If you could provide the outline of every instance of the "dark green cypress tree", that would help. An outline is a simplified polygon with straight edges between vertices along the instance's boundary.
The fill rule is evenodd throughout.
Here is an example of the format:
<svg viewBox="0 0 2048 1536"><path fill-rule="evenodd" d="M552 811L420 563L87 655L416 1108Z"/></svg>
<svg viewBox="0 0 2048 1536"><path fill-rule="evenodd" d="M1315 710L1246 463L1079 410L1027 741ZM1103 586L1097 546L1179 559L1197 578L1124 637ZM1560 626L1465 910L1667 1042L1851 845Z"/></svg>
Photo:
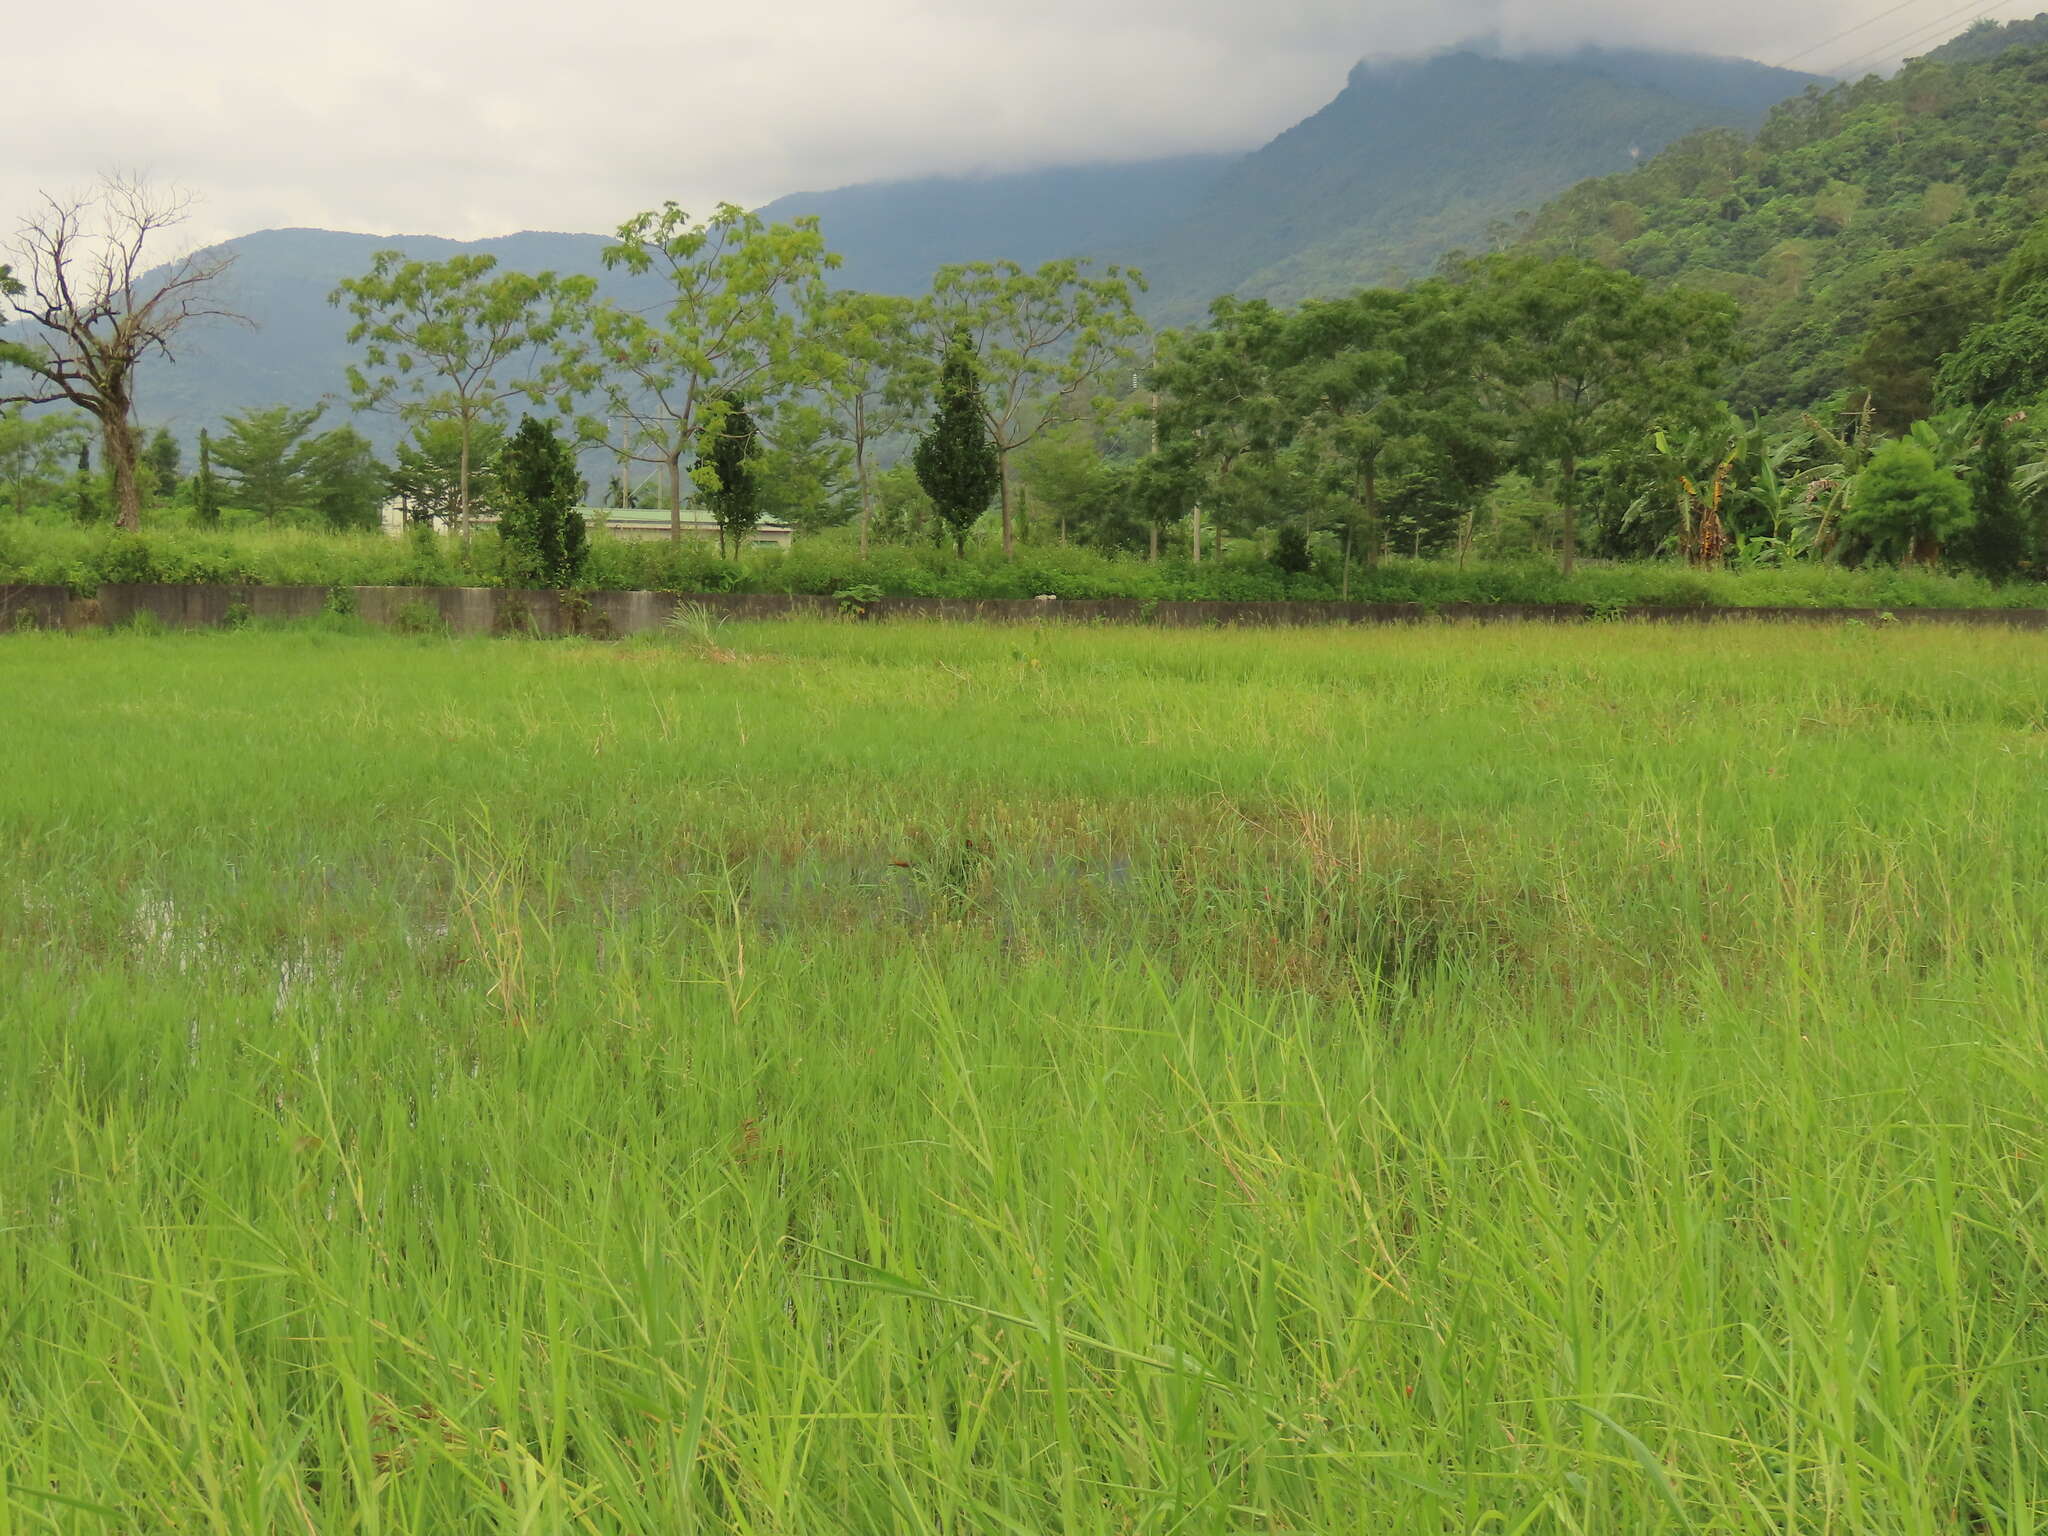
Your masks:
<svg viewBox="0 0 2048 1536"><path fill-rule="evenodd" d="M1001 463L984 415L971 340L964 331L955 331L942 367L933 419L914 449L913 464L918 481L942 519L954 532L957 553L964 555L966 535L1000 489Z"/></svg>
<svg viewBox="0 0 2048 1536"><path fill-rule="evenodd" d="M697 481L719 527L721 556L726 553L729 539L732 553L737 556L745 538L760 521L758 486L753 464L760 451L756 425L741 399L733 397L711 413L698 439L698 470L711 472Z"/></svg>
<svg viewBox="0 0 2048 1536"><path fill-rule="evenodd" d="M519 428L498 457L497 478L503 500L498 529L507 553L508 574L562 590L576 585L587 557L587 529L577 503L580 485L574 455L552 426L523 415Z"/></svg>
<svg viewBox="0 0 2048 1536"><path fill-rule="evenodd" d="M2032 533L2014 485L2016 464L2004 406L1988 409L1981 418L1978 450L1969 484L1976 515L1971 526L1949 550L1953 558L1973 571L1996 580L2008 580L2020 574L2034 556Z"/></svg>
<svg viewBox="0 0 2048 1536"><path fill-rule="evenodd" d="M193 482L193 521L200 526L217 526L220 519L220 509L216 485L211 468L210 449L210 434L203 427L200 432L198 462Z"/></svg>

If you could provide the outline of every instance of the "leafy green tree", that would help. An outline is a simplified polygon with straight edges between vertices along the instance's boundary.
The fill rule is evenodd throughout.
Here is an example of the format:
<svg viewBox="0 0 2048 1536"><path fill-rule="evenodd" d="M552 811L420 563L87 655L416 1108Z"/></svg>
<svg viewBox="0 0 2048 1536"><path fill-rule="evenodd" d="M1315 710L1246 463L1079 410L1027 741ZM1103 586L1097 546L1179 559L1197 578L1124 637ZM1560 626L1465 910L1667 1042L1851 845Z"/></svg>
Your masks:
<svg viewBox="0 0 2048 1536"><path fill-rule="evenodd" d="M77 417L51 414L29 414L21 407L0 411L0 485L4 485L16 516L26 516L31 506L57 491L62 485L64 462L82 446L87 429Z"/></svg>
<svg viewBox="0 0 2048 1536"><path fill-rule="evenodd" d="M867 555L874 502L873 445L907 428L929 386L927 361L917 347L913 326L917 307L914 301L894 296L841 291L824 296L812 321L819 378L817 392L834 430L850 450L859 506L859 548L863 560Z"/></svg>
<svg viewBox="0 0 2048 1536"><path fill-rule="evenodd" d="M816 405L784 405L763 435L764 445L753 471L761 520L785 524L805 534L838 526L863 513L854 466L855 449L836 428L832 417Z"/></svg>
<svg viewBox="0 0 2048 1536"><path fill-rule="evenodd" d="M955 351L954 335L964 330L971 342L987 434L996 449L1000 474L1003 549L1006 557L1014 552L1010 456L1046 431L1091 412L1099 395L1137 370L1136 340L1147 330L1136 309L1135 295L1144 291L1143 275L1114 265L1091 277L1085 261L1052 261L1029 273L1012 261L980 262L943 266L934 278L929 336L944 351Z"/></svg>
<svg viewBox="0 0 2048 1536"><path fill-rule="evenodd" d="M502 428L490 420L474 423L467 434L459 422L446 419L422 420L398 446L386 489L399 504L407 522L426 526L438 521L450 529L465 522L468 516L491 512L496 506L495 464L506 438Z"/></svg>
<svg viewBox="0 0 2048 1536"><path fill-rule="evenodd" d="M743 401L733 396L710 403L699 431L697 463L691 474L719 526L721 556L729 550L736 555L761 519L760 491L755 462L761 452L756 426Z"/></svg>
<svg viewBox="0 0 2048 1536"><path fill-rule="evenodd" d="M936 389L937 399L933 420L914 448L913 461L917 479L943 523L953 530L957 552L964 555L967 534L995 497L1003 481L1002 458L988 421L971 335L964 328L956 333L944 359Z"/></svg>
<svg viewBox="0 0 2048 1536"><path fill-rule="evenodd" d="M497 458L497 479L502 494L498 531L506 549L508 572L523 580L558 589L574 588L580 578L587 558L587 525L578 504L582 487L573 452L551 426L524 414L519 426Z"/></svg>
<svg viewBox="0 0 2048 1536"><path fill-rule="evenodd" d="M1271 558L1273 565L1283 573L1291 576L1305 574L1313 568L1308 534L1301 528L1290 523L1278 529Z"/></svg>
<svg viewBox="0 0 2048 1536"><path fill-rule="evenodd" d="M0 342L0 405L67 403L90 415L100 429L116 524L139 529L143 504L133 423L136 370L151 356L169 356L172 343L191 323L210 317L239 319L216 298L216 285L234 259L217 247L159 265L150 254L158 234L182 220L189 200L159 194L139 180L109 178L89 197L67 201L46 197L43 211L22 222L16 243L25 266L0 286L0 297L21 323L15 337Z"/></svg>
<svg viewBox="0 0 2048 1536"><path fill-rule="evenodd" d="M1515 252L1469 263L1457 273L1471 334L1473 368L1493 408L1512 433L1524 464L1547 471L1558 502L1560 567L1568 573L1575 565L1581 468L1603 453L1626 445L1652 423L1689 421L1718 408L1718 387L1734 355L1735 306L1717 295L1677 290L1654 291L1641 279L1591 262L1567 259L1548 261Z"/></svg>
<svg viewBox="0 0 2048 1536"><path fill-rule="evenodd" d="M370 441L352 427L344 426L328 430L306 444L304 455L305 499L329 527L339 530L377 528L391 473L378 459Z"/></svg>
<svg viewBox="0 0 2048 1536"><path fill-rule="evenodd" d="M874 475L874 503L873 534L878 540L905 543L926 539L941 543L946 527L918 479L914 464L907 458Z"/></svg>
<svg viewBox="0 0 2048 1536"><path fill-rule="evenodd" d="M587 333L565 350L567 374L579 392L600 394L606 414L625 428L624 458L657 467L665 477L673 540L681 541L685 459L692 454L721 401L744 395L760 404L829 376L828 360L807 333L807 323L821 308L825 273L838 265L812 217L772 226L746 210L724 203L702 225L672 202L627 220L603 255L607 267L661 280L671 293L666 307L650 311L607 302L593 308ZM589 441L607 438L606 419L586 414L578 424Z"/></svg>
<svg viewBox="0 0 2048 1536"><path fill-rule="evenodd" d="M147 469L154 493L159 497L168 498L175 492L179 482L179 471L181 452L177 442L166 429L159 427L152 436L142 455L143 466Z"/></svg>
<svg viewBox="0 0 2048 1536"><path fill-rule="evenodd" d="M312 455L307 435L324 412L324 405L300 411L282 405L231 415L214 450L236 504L258 513L267 522L274 522L285 512L305 504L310 495Z"/></svg>
<svg viewBox="0 0 2048 1536"><path fill-rule="evenodd" d="M1878 430L1896 434L1934 412L1938 376L1946 357L1970 334L1972 322L1982 316L1990 304L1991 275L1960 260L1945 260L1902 272L1891 280L1861 348L1851 362L1848 377L1853 386L1869 393Z"/></svg>
<svg viewBox="0 0 2048 1536"><path fill-rule="evenodd" d="M1268 465L1293 436L1296 420L1281 397L1278 379L1286 365L1286 315L1263 300L1242 301L1226 296L1213 303L1207 329L1161 334L1149 377L1161 447L1184 452L1200 481L1197 497L1217 515L1259 516L1267 499L1258 470Z"/></svg>
<svg viewBox="0 0 2048 1536"><path fill-rule="evenodd" d="M220 505L217 481L212 469L210 433L202 427L199 437L198 461L193 484L193 515L195 523L204 527L217 526L220 520Z"/></svg>
<svg viewBox="0 0 2048 1536"><path fill-rule="evenodd" d="M2048 219L2038 223L2003 264L1993 312L1951 348L1940 364L1936 393L1943 404L1967 406L2008 406L2034 403L2048 393Z"/></svg>
<svg viewBox="0 0 2048 1536"><path fill-rule="evenodd" d="M465 253L437 263L408 259L398 250L377 253L367 274L341 282L329 301L346 307L353 320L347 339L364 350L347 374L357 409L390 410L415 431L435 422L454 428L457 454L453 519L468 537L473 514L474 469L489 459L478 438L482 429L502 421L508 402L521 398L537 404L563 378L554 358L555 342L580 324L596 288L592 278L498 271L494 256Z"/></svg>
<svg viewBox="0 0 2048 1536"><path fill-rule="evenodd" d="M1932 564L1939 560L1943 546L1968 530L1976 516L1969 491L1953 472L1942 468L1927 447L1913 439L1891 440L1878 449L1858 479L1841 521L1844 537L1856 553L1883 560Z"/></svg>

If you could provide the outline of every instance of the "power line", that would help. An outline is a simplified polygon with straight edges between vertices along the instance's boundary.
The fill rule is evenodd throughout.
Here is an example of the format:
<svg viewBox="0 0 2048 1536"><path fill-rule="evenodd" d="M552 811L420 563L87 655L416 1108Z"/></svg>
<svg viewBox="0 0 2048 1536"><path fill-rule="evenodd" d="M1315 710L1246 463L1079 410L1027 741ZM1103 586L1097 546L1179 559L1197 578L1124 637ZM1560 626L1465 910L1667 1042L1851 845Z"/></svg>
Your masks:
<svg viewBox="0 0 2048 1536"><path fill-rule="evenodd" d="M1795 62L1845 39L1866 28L1918 4L1920 0L1901 0L1897 4L1833 36L1799 51L1777 62L1773 67L1784 68Z"/></svg>
<svg viewBox="0 0 2048 1536"><path fill-rule="evenodd" d="M1998 8L1972 3L1957 8L1936 21L1874 49L1858 54L1840 68L1840 77L1847 78L1856 70L1865 69L1894 57L1906 57L1912 49L1935 39L1945 41L1962 17L1973 15L1988 19L1989 12Z"/></svg>

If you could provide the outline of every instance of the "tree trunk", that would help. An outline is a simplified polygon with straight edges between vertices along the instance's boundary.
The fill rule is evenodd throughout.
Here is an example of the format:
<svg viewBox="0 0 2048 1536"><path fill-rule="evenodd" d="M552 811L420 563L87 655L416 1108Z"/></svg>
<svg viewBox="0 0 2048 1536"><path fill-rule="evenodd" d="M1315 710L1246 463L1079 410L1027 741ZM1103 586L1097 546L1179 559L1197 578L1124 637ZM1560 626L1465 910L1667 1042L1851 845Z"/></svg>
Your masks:
<svg viewBox="0 0 2048 1536"><path fill-rule="evenodd" d="M860 504L859 523L859 558L864 564L868 559L872 496L869 471L865 454L866 439L864 397L857 397L854 404L854 424L853 439Z"/></svg>
<svg viewBox="0 0 2048 1536"><path fill-rule="evenodd" d="M1377 486L1376 465L1366 469L1364 475L1365 544L1362 553L1363 562L1368 569L1376 568L1381 551L1382 534Z"/></svg>
<svg viewBox="0 0 2048 1536"><path fill-rule="evenodd" d="M679 546L682 541L680 452L669 456L666 462L668 477L668 493L671 542ZM721 537L721 557L723 554L723 542Z"/></svg>
<svg viewBox="0 0 2048 1536"><path fill-rule="evenodd" d="M1157 521L1151 521L1148 529L1149 537L1148 560L1154 563L1158 561L1160 553L1160 529Z"/></svg>
<svg viewBox="0 0 2048 1536"><path fill-rule="evenodd" d="M133 434L129 427L129 403L125 393L110 392L105 402L108 413L100 417L106 463L111 477L116 526L131 531L140 530L141 502Z"/></svg>
<svg viewBox="0 0 2048 1536"><path fill-rule="evenodd" d="M1576 459L1568 455L1562 462L1560 509L1560 569L1563 574L1570 575L1574 571L1576 554L1575 491Z"/></svg>
<svg viewBox="0 0 2048 1536"><path fill-rule="evenodd" d="M1012 523L1012 493L1009 450L999 449L1001 505L1001 528L1003 553L1006 560L1014 557L1014 545Z"/></svg>
<svg viewBox="0 0 2048 1536"><path fill-rule="evenodd" d="M461 434L458 479L457 514L465 553L469 548L472 531L472 513L470 489L471 479L471 444L472 422L467 416L461 420Z"/></svg>
<svg viewBox="0 0 2048 1536"><path fill-rule="evenodd" d="M1202 529L1201 510L1198 503L1191 508L1191 534L1192 564L1200 564L1202 557Z"/></svg>

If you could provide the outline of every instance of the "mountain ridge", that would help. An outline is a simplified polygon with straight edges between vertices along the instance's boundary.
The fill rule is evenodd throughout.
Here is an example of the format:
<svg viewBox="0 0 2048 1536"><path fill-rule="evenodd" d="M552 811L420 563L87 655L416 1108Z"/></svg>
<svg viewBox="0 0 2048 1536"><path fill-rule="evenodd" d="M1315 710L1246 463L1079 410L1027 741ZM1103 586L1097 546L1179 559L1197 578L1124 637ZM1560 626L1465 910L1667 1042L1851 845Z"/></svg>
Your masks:
<svg viewBox="0 0 2048 1536"><path fill-rule="evenodd" d="M1121 261L1144 269L1153 286L1146 307L1157 322L1187 323L1225 291L1290 301L1426 272L1446 251L1487 241L1494 226L1595 174L1714 122L1746 126L1768 101L1795 94L1813 78L1743 60L1613 49L1515 57L1480 47L1406 61L1360 63L1334 99L1250 154L1176 156L974 176L911 178L780 197L758 210L773 220L816 212L844 262L836 282L880 292L918 293L945 262L1004 257L1030 267L1066 255ZM225 243L240 256L226 298L262 326L194 334L175 366L151 365L141 379L143 417L188 438L226 414L276 403L341 405L348 316L327 303L334 286L386 248L435 259L462 251L496 254L507 266L594 275L613 293L632 281L601 266L605 234L530 230L468 242L435 235L377 235L297 227L259 231ZM383 447L396 435L388 419L367 417L363 428Z"/></svg>

